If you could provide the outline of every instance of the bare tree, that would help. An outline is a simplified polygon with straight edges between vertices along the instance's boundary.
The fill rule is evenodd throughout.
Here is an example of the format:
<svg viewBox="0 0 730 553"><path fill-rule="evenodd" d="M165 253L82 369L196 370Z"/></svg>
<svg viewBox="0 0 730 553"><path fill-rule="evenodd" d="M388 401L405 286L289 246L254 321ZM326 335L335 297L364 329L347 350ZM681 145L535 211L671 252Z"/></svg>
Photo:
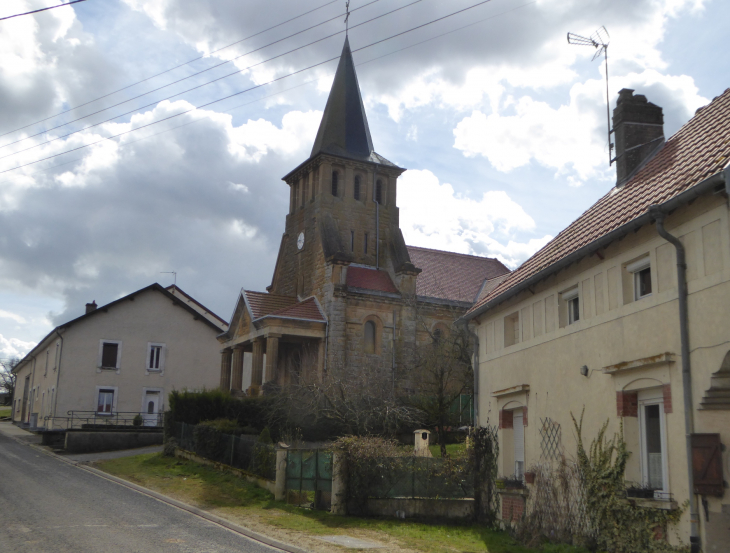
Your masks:
<svg viewBox="0 0 730 553"><path fill-rule="evenodd" d="M301 370L296 381L278 389L274 415L280 425L325 429L330 434L347 434L363 436L376 435L392 436L403 427L418 424L416 409L399 401L393 383L391 368L373 364L364 364L355 368L346 366L330 367L324 375L318 375L316 370Z"/></svg>
<svg viewBox="0 0 730 553"><path fill-rule="evenodd" d="M442 457L446 457L446 428L462 425L460 400L465 394L472 398L474 377L471 361L471 342L468 334L464 328L452 325L449 332L429 332L431 343L420 345L416 350L413 381L416 393L407 400L408 404L421 412L425 423L437 429Z"/></svg>
<svg viewBox="0 0 730 553"><path fill-rule="evenodd" d="M20 359L16 358L9 359L0 359L0 391L7 392L9 398L5 401L8 403L12 400L14 394L16 383L16 375L12 373L12 369L20 363Z"/></svg>

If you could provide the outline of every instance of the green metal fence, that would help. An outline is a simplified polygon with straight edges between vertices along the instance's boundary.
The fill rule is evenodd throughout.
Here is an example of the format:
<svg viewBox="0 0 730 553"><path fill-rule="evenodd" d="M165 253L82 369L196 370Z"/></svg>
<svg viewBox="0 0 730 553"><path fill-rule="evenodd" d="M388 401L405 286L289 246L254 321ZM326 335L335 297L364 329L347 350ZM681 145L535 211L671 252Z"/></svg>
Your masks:
<svg viewBox="0 0 730 553"><path fill-rule="evenodd" d="M269 480L275 480L276 474L276 451L274 445L259 443L255 436L237 436L220 433L208 427L203 427L180 423L175 423L175 437L178 441L179 447L202 457L253 473Z"/></svg>
<svg viewBox="0 0 730 553"><path fill-rule="evenodd" d="M287 453L286 476L287 501L294 504L312 506L316 508L328 509L331 502L332 480L332 452L318 449L289 449Z"/></svg>

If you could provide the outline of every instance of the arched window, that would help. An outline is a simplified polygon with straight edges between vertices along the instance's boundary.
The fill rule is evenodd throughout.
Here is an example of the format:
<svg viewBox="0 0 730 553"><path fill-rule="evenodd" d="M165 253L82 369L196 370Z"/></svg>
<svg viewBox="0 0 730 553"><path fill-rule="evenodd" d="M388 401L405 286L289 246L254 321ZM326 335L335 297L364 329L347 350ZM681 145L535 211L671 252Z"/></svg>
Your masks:
<svg viewBox="0 0 730 553"><path fill-rule="evenodd" d="M333 171L332 174L332 187L331 191L333 196L337 196L338 194L338 184L339 176L337 171Z"/></svg>
<svg viewBox="0 0 730 553"><path fill-rule="evenodd" d="M377 180L376 185L375 196L375 200L378 204L382 204L382 182L381 180Z"/></svg>
<svg viewBox="0 0 730 553"><path fill-rule="evenodd" d="M435 345L439 344L442 338L442 331L440 328L436 328L433 332L433 341Z"/></svg>
<svg viewBox="0 0 730 553"><path fill-rule="evenodd" d="M364 352L370 354L374 354L376 350L376 327L374 321L367 321L364 326Z"/></svg>
<svg viewBox="0 0 730 553"><path fill-rule="evenodd" d="M360 176L356 174L354 181L354 199L356 200L360 200Z"/></svg>

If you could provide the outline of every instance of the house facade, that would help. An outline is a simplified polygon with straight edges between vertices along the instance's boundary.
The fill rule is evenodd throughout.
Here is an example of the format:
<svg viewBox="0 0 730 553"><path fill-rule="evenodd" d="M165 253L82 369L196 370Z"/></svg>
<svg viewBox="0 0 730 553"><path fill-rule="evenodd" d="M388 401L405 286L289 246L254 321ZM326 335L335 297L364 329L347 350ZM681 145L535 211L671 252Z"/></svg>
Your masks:
<svg viewBox="0 0 730 553"><path fill-rule="evenodd" d="M730 498L725 481L730 470L730 405L730 217L728 206L730 187L730 89L703 108L675 135L664 142L661 109L630 90L622 90L613 117L617 156L617 185L553 240L480 299L464 318L478 334L478 423L499 426L499 473L521 477L529 469L561 458L575 459L577 443L571 416L583 417L583 442L589 444L607 420L609 436L622 428L630 454L625 479L654 491L645 508L670 508L691 501L679 525L679 539L705 551L723 551L730 542Z"/></svg>
<svg viewBox="0 0 730 553"><path fill-rule="evenodd" d="M405 170L375 152L347 38L310 157L282 179L288 184L289 209L271 284L266 292L240 291L228 331L220 336L222 347L220 387L238 393L257 390L265 383L287 384L299 378L302 370L319 373L342 368L376 367L393 372L393 378L409 389L407 370L415 348L450 328L453 321L473 304L487 280L509 272L499 260L407 246L400 229L397 196L398 178Z"/></svg>
<svg viewBox="0 0 730 553"><path fill-rule="evenodd" d="M188 389L216 388L218 381L219 345L215 337L228 327L224 321L175 286L164 288L158 284L154 284L98 308L94 302L88 305L85 314L54 329L14 368L17 383L13 406L12 420L16 423L47 430L66 428L71 411L75 418L116 417L123 412L128 419L140 412L147 425L158 425L158 415L164 411L167 394L174 389Z"/></svg>

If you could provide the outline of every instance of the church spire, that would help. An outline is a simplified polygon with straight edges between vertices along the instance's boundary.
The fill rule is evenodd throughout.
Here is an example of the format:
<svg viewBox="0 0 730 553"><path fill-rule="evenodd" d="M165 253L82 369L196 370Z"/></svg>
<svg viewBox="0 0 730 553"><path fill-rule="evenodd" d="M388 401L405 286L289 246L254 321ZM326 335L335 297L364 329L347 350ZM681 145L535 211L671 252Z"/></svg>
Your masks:
<svg viewBox="0 0 730 553"><path fill-rule="evenodd" d="M374 151L366 115L360 91L348 38L346 37L334 80L310 157L320 153L326 153L356 159L368 159Z"/></svg>

